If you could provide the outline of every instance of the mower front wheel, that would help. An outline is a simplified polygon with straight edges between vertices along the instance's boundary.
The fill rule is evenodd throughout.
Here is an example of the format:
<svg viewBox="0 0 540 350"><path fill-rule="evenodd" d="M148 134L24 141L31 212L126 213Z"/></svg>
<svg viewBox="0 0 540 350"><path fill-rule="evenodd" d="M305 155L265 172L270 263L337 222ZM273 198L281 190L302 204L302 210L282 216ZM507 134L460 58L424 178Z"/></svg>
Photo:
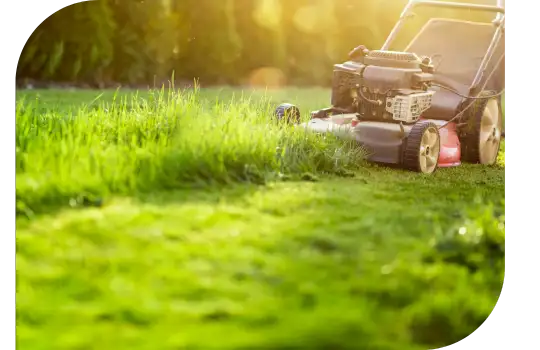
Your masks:
<svg viewBox="0 0 540 350"><path fill-rule="evenodd" d="M301 116L299 108L294 105L287 103L285 103L278 106L275 111L275 116L278 121L284 121L288 124L295 124L300 123Z"/></svg>
<svg viewBox="0 0 540 350"><path fill-rule="evenodd" d="M437 168L440 151L440 135L437 126L431 122L423 121L415 124L408 135L405 146L403 156L403 166L410 170L427 174L433 173Z"/></svg>

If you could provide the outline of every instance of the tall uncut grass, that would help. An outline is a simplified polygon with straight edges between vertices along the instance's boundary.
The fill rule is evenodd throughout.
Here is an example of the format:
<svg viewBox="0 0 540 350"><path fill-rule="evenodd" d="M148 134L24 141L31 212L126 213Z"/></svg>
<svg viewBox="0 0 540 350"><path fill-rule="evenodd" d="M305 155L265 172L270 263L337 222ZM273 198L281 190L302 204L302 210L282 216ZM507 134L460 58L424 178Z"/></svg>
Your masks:
<svg viewBox="0 0 540 350"><path fill-rule="evenodd" d="M84 196L104 196L114 194L128 194L185 187L248 181L258 183L304 173L338 173L358 167L363 154L355 147L329 136L324 137L272 121L273 106L268 99L252 101L248 98L235 98L231 101L210 103L200 97L196 89L184 91L170 89L153 90L144 99L136 93L122 97L115 95L112 101L104 102L98 100L68 112L43 108L38 100L33 101L19 100L16 107L16 192L18 209L27 212L39 211L53 205L64 205Z"/></svg>

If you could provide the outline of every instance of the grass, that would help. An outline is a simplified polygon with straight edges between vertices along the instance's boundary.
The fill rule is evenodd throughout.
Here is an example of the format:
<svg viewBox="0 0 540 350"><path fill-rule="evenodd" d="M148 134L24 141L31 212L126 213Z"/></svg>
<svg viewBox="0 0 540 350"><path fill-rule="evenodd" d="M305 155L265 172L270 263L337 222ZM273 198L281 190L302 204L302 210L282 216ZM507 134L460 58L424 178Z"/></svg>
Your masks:
<svg viewBox="0 0 540 350"><path fill-rule="evenodd" d="M17 106L17 198L19 207L29 212L41 211L61 202L66 203L81 195L99 197L111 194L130 194L136 191L142 192L245 181L262 183L278 177L307 173L342 173L357 166L362 155L358 150L329 137L325 138L270 123L271 107L267 101L241 98L224 103L220 102L211 103L201 98L196 90L182 93L155 91L144 97L112 95L112 101L101 102L94 98L90 104L70 110L53 109L44 111L40 103L26 103L24 99Z"/></svg>
<svg viewBox="0 0 540 350"><path fill-rule="evenodd" d="M17 197L19 208L17 224L17 342L20 349L427 349L449 345L471 334L489 315L500 293L504 271L504 146L495 167L464 165L427 176L365 163L360 154L336 140L312 137L267 123L270 101L280 102L291 94L304 112L327 104L328 91L316 89L280 91L267 95L255 91L248 102L231 90L202 90L199 95L140 94L136 99L125 93L106 92L93 104L97 92L18 92L17 127ZM39 94L39 104L30 104Z"/></svg>

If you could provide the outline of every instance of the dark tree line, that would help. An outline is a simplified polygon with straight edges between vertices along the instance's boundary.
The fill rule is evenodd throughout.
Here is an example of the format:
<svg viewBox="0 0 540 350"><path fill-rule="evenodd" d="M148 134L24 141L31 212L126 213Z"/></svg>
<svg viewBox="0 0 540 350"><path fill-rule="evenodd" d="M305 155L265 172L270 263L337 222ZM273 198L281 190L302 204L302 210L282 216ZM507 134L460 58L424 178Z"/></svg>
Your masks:
<svg viewBox="0 0 540 350"><path fill-rule="evenodd" d="M350 49L360 44L373 48L379 48L407 0L97 0L75 4L63 9L46 19L33 33L23 50L17 70L17 80L27 79L97 84L119 83L144 84L167 80L174 73L176 78L186 80L198 79L205 84L245 84L253 72L262 67L277 68L290 84L328 84L331 78L331 64L345 60Z"/></svg>

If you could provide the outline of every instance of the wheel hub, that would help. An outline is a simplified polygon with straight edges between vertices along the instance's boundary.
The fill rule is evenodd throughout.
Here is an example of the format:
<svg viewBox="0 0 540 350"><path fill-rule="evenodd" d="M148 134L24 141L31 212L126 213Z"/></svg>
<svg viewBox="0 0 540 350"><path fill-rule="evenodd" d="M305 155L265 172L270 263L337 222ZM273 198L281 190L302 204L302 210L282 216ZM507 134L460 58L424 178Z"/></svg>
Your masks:
<svg viewBox="0 0 540 350"><path fill-rule="evenodd" d="M498 142L500 138L500 132L498 128L496 127L494 127L492 131L490 139L494 142Z"/></svg>
<svg viewBox="0 0 540 350"><path fill-rule="evenodd" d="M425 173L430 173L434 171L437 165L439 149L440 149L439 138L436 128L431 127L431 128L426 129L422 137L420 147L420 156L419 158L421 171Z"/></svg>
<svg viewBox="0 0 540 350"><path fill-rule="evenodd" d="M483 112L480 130L480 138L479 142L480 158L481 163L486 164L492 164L496 161L501 135L500 126L501 122L499 109L496 100L490 100L487 104Z"/></svg>

